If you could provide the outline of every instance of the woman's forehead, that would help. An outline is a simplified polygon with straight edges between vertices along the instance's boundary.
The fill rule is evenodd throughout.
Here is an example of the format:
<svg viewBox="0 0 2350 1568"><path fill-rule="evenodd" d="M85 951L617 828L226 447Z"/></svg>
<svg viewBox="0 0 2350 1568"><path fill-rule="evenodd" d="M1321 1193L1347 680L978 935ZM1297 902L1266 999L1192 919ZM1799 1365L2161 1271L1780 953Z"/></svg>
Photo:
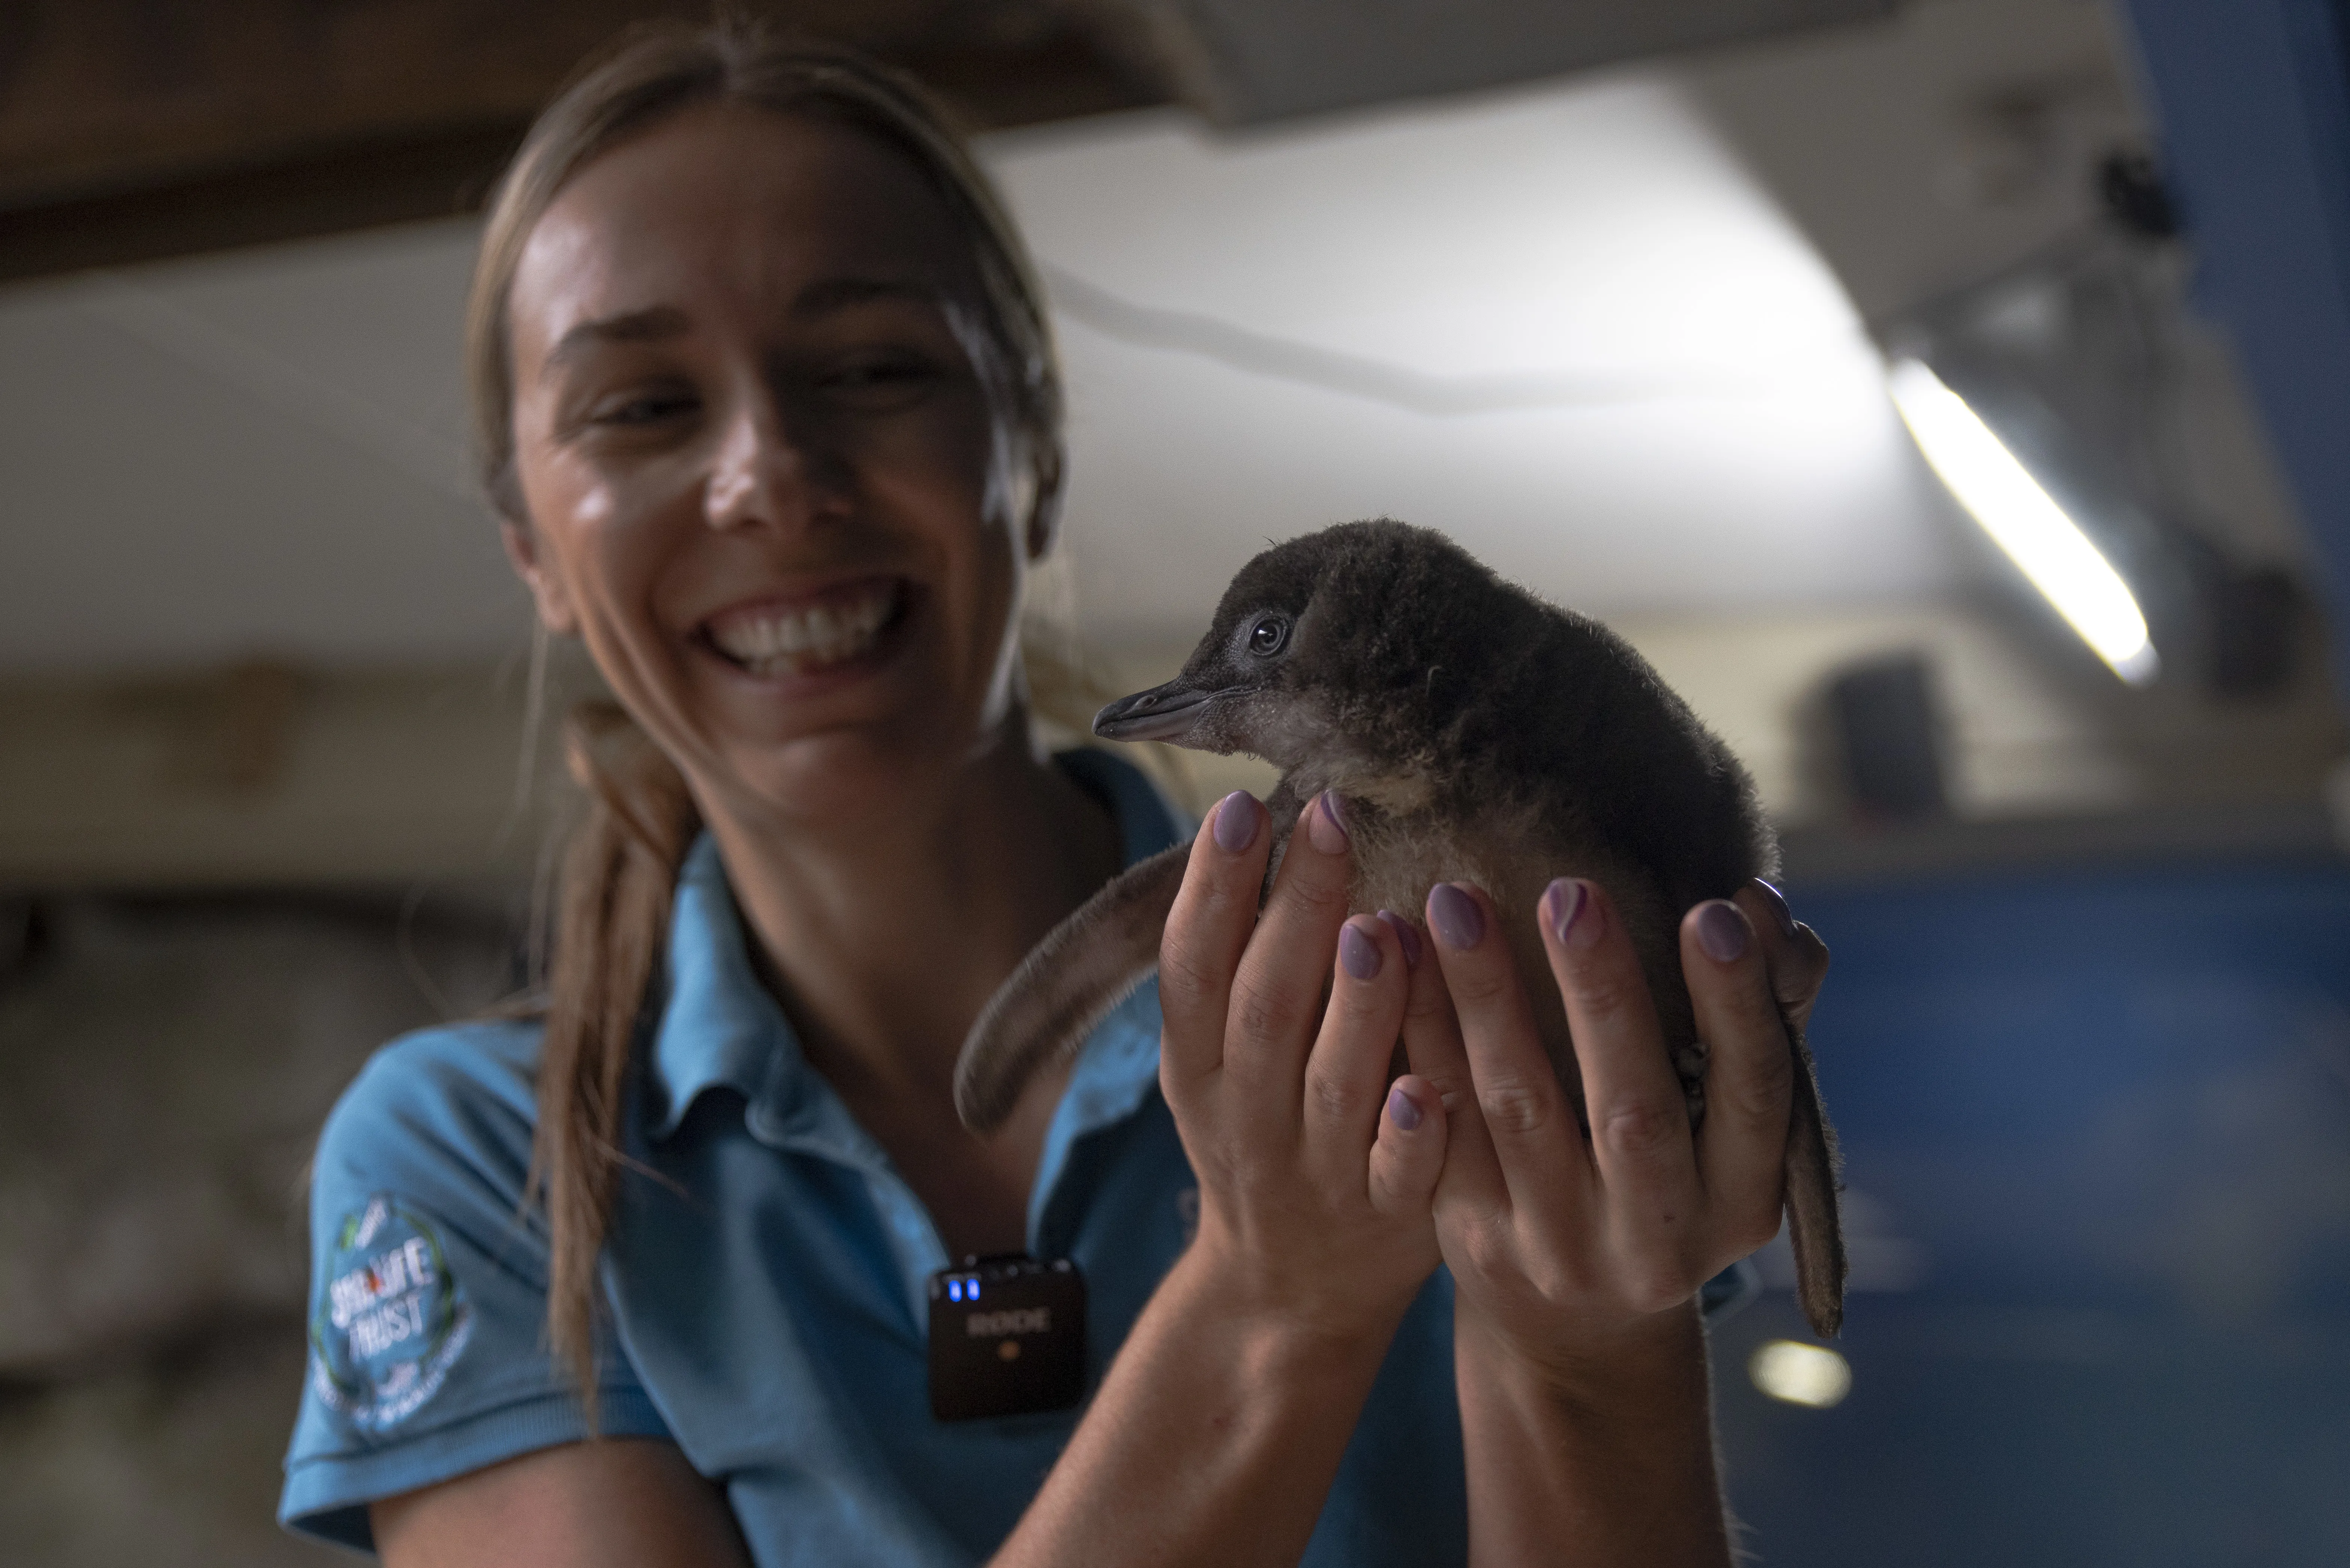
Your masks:
<svg viewBox="0 0 2350 1568"><path fill-rule="evenodd" d="M740 309L773 313L874 285L879 293L968 294L975 274L967 244L938 195L905 155L855 128L730 104L693 110L600 155L574 176L533 228L519 260L508 306L516 342L553 343L578 322L658 307L691 316Z"/></svg>

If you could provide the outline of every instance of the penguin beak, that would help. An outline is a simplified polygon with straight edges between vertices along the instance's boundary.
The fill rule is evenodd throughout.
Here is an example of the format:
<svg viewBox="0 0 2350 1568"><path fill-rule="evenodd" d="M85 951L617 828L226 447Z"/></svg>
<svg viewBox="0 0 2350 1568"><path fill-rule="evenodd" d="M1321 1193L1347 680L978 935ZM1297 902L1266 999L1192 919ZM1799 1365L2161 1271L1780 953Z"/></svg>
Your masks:
<svg viewBox="0 0 2350 1568"><path fill-rule="evenodd" d="M1173 681L1123 698L1101 709L1093 722L1093 732L1099 737L1122 742L1156 741L1180 743L1207 711L1214 698L1222 693L1201 691Z"/></svg>

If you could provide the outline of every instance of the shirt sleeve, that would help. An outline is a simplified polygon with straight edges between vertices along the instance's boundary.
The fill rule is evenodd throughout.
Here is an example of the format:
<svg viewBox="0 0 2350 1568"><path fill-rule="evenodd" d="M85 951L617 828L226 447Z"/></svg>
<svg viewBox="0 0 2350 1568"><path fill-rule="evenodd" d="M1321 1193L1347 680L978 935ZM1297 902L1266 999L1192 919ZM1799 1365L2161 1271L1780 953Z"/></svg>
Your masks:
<svg viewBox="0 0 2350 1568"><path fill-rule="evenodd" d="M359 1550L373 1550L366 1503L589 1434L581 1397L545 1346L548 1248L542 1217L522 1202L535 1111L531 1083L538 1030L525 1023L477 1023L408 1036L380 1051L343 1096L325 1126L313 1168L307 1374L286 1463L279 1519L290 1529ZM605 1436L670 1437L609 1328L598 1325L598 1426Z"/></svg>

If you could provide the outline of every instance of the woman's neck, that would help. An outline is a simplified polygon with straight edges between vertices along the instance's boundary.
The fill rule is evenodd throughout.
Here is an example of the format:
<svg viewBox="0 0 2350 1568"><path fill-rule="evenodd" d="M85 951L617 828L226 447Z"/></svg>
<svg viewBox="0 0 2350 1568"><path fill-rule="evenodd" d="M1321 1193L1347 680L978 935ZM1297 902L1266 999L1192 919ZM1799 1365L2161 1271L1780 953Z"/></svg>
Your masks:
<svg viewBox="0 0 2350 1568"><path fill-rule="evenodd" d="M853 1105L876 1097L902 1104L939 1101L951 1093L952 1065L963 1037L986 1001L1039 939L1117 871L1123 861L1118 829L1111 812L1025 743L1026 715L1014 710L993 744L970 761L941 792L911 802L881 830L824 836L787 832L705 801L705 812L764 975L793 1019L809 1059Z"/></svg>

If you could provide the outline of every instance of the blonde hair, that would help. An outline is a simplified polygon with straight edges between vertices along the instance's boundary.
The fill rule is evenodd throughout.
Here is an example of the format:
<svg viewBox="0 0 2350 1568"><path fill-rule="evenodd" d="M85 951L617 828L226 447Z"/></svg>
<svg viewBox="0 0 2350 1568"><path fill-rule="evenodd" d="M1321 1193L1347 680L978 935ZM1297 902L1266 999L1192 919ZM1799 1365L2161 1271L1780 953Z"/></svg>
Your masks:
<svg viewBox="0 0 2350 1568"><path fill-rule="evenodd" d="M924 177L970 249L982 291L977 322L1008 457L1026 472L1001 476L1024 502L1027 514L1010 521L1049 536L1056 524L1063 471L1061 389L1042 294L1015 229L943 109L912 81L848 52L789 41L751 22L725 21L702 28L665 26L637 30L573 80L534 123L492 198L467 310L467 361L482 482L494 507L510 525L529 527L515 470L508 299L521 254L536 224L574 175L605 151L696 106L736 103L851 127L902 154ZM546 1336L594 1419L596 1277L623 1168L622 1121L647 996L664 950L679 869L701 822L677 767L616 703L583 705L567 723L567 760L587 804L566 849L544 978L544 1032L529 1194L544 1203L550 1241Z"/></svg>

